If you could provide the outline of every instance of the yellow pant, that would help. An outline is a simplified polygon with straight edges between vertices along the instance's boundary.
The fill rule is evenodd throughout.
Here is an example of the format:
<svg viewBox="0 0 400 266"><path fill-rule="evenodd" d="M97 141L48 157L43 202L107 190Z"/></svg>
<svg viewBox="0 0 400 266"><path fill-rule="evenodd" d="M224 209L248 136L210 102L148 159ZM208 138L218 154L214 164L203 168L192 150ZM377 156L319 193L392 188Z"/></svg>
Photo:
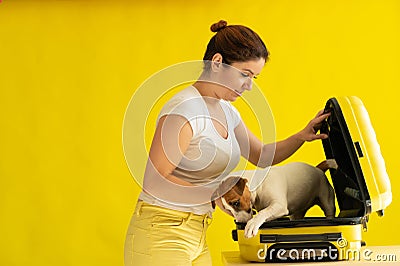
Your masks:
<svg viewBox="0 0 400 266"><path fill-rule="evenodd" d="M212 219L206 215L198 215L191 213L178 211L160 207L138 201L136 208L130 223L125 242L125 266L174 265L172 266L212 265L211 258L206 242L206 231Z"/></svg>

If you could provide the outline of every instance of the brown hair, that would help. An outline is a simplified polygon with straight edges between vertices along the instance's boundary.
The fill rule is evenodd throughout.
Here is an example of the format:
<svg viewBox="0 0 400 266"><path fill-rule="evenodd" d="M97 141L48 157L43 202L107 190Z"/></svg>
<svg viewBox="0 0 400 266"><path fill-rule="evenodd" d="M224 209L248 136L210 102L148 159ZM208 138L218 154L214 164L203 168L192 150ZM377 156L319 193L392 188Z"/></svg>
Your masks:
<svg viewBox="0 0 400 266"><path fill-rule="evenodd" d="M221 54L223 59L223 63L230 65L234 62L244 62L250 60L263 58L267 61L269 53L262 39L252 30L246 26L238 25L230 25L228 26L226 21L221 20L217 23L215 23L210 27L211 31L216 33L209 41L203 60L205 61L205 70L208 70L210 66L206 61L211 61L213 56L217 53Z"/></svg>

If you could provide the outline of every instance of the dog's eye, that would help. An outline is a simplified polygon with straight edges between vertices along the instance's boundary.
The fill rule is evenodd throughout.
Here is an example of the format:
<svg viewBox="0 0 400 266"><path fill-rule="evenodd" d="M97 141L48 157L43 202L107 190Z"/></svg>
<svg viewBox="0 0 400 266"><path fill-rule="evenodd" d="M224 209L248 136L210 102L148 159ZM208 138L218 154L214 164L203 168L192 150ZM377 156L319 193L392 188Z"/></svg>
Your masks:
<svg viewBox="0 0 400 266"><path fill-rule="evenodd" d="M240 206L240 200L238 200L236 201L231 203L234 208L239 208Z"/></svg>

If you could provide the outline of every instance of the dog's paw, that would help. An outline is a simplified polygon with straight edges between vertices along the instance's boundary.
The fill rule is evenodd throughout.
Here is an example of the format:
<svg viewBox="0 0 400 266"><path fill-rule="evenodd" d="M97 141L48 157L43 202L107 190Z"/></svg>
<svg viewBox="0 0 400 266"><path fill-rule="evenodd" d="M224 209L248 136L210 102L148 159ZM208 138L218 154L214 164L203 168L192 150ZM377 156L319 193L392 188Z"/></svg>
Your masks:
<svg viewBox="0 0 400 266"><path fill-rule="evenodd" d="M264 217L260 216L261 215L256 215L255 217L248 221L246 225L244 234L246 238L250 238L256 236L260 227L264 222L265 221Z"/></svg>

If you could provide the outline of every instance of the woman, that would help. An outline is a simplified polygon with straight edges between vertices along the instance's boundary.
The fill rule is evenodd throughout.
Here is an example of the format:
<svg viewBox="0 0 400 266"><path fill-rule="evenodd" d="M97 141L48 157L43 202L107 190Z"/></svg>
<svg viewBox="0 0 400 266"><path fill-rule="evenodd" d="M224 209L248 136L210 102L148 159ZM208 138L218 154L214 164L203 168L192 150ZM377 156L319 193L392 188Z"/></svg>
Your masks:
<svg viewBox="0 0 400 266"><path fill-rule="evenodd" d="M143 189L130 224L125 245L125 265L211 265L211 259L205 240L206 232L213 210L210 203L212 193L221 179L229 174L237 165L241 155L253 164L262 167L281 162L293 154L304 142L328 137L322 134L316 135L319 125L329 114L319 113L304 129L285 140L270 144L264 144L252 134L243 122L238 111L230 103L252 88L252 81L261 71L268 57L268 52L261 38L249 28L239 25L228 25L224 20L211 25L211 30L216 33L209 42L204 57L204 69L200 79L171 98L161 111L150 150L148 163L146 167Z"/></svg>

